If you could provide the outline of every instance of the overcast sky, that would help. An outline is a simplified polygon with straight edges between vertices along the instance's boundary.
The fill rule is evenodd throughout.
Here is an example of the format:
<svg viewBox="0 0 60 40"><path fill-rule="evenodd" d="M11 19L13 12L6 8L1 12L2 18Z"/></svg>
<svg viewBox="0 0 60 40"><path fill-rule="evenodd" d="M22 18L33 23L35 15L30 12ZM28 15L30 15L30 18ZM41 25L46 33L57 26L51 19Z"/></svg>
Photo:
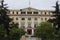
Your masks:
<svg viewBox="0 0 60 40"><path fill-rule="evenodd" d="M55 8L51 7L56 5L55 4L57 0L30 0L31 4L30 3L30 7L38 9L42 10L40 9L46 10L44 9L50 10ZM5 3L7 3L10 10L11 9L20 9L29 7L29 0L5 0ZM60 1L59 0L59 2L60 2Z"/></svg>

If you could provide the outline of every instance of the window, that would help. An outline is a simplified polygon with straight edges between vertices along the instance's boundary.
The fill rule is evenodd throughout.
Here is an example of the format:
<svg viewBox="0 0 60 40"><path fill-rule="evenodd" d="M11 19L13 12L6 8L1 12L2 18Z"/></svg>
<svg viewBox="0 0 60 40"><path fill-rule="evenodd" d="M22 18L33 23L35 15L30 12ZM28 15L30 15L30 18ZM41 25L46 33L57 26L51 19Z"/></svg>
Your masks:
<svg viewBox="0 0 60 40"><path fill-rule="evenodd" d="M38 12L34 12L34 14L38 14Z"/></svg>
<svg viewBox="0 0 60 40"><path fill-rule="evenodd" d="M18 18L15 19L18 20Z"/></svg>
<svg viewBox="0 0 60 40"><path fill-rule="evenodd" d="M45 14L46 16L46 11Z"/></svg>
<svg viewBox="0 0 60 40"><path fill-rule="evenodd" d="M34 18L34 20L37 20L37 18Z"/></svg>
<svg viewBox="0 0 60 40"><path fill-rule="evenodd" d="M40 19L43 20L43 18Z"/></svg>
<svg viewBox="0 0 60 40"><path fill-rule="evenodd" d="M12 13L14 14L14 10Z"/></svg>
<svg viewBox="0 0 60 40"><path fill-rule="evenodd" d="M18 12L15 13L18 14Z"/></svg>
<svg viewBox="0 0 60 40"><path fill-rule="evenodd" d="M44 19L47 20L47 18Z"/></svg>
<svg viewBox="0 0 60 40"><path fill-rule="evenodd" d="M38 25L36 22L34 25L34 27L35 29Z"/></svg>
<svg viewBox="0 0 60 40"><path fill-rule="evenodd" d="M31 23L28 23L28 27L31 28Z"/></svg>
<svg viewBox="0 0 60 40"><path fill-rule="evenodd" d="M20 19L23 20L25 20L25 18Z"/></svg>
<svg viewBox="0 0 60 40"><path fill-rule="evenodd" d="M21 14L26 14L26 12L21 12Z"/></svg>
<svg viewBox="0 0 60 40"><path fill-rule="evenodd" d="M28 18L28 20L31 20L31 18Z"/></svg>
<svg viewBox="0 0 60 40"><path fill-rule="evenodd" d="M14 22L11 23L14 24Z"/></svg>
<svg viewBox="0 0 60 40"><path fill-rule="evenodd" d="M10 11L7 12L10 13Z"/></svg>
<svg viewBox="0 0 60 40"><path fill-rule="evenodd" d="M23 21L21 24L22 29L23 28L25 27L25 23Z"/></svg>
<svg viewBox="0 0 60 40"><path fill-rule="evenodd" d="M27 12L27 14L32 14L32 12Z"/></svg>

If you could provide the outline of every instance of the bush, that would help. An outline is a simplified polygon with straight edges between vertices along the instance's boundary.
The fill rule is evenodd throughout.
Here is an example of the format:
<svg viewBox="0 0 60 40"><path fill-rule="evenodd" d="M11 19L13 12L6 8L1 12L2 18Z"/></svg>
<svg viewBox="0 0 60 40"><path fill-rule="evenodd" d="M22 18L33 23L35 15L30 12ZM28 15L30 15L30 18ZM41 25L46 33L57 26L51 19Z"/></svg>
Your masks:
<svg viewBox="0 0 60 40"><path fill-rule="evenodd" d="M41 26L38 26L35 30L35 36L36 36L45 40L49 40L47 39L51 40L50 39L52 40L53 38L53 28L51 23L47 22L43 22L39 25Z"/></svg>

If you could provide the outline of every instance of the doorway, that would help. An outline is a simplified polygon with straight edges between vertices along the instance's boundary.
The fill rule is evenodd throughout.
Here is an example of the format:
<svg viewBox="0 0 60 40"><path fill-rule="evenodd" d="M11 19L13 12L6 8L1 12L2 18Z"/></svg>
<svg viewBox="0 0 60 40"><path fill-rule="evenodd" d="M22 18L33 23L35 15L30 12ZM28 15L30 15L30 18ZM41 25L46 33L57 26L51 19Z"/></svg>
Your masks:
<svg viewBox="0 0 60 40"><path fill-rule="evenodd" d="M29 35L33 34L32 33L32 29L27 29L28 36Z"/></svg>

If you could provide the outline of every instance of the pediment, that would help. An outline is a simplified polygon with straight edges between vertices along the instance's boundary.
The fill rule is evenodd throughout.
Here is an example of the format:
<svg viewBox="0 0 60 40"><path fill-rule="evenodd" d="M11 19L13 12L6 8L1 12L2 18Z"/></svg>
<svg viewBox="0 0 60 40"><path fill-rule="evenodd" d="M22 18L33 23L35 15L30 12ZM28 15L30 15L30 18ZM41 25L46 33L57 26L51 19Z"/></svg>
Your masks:
<svg viewBox="0 0 60 40"><path fill-rule="evenodd" d="M34 8L28 7L26 8L20 9L20 11L39 11L39 10Z"/></svg>

